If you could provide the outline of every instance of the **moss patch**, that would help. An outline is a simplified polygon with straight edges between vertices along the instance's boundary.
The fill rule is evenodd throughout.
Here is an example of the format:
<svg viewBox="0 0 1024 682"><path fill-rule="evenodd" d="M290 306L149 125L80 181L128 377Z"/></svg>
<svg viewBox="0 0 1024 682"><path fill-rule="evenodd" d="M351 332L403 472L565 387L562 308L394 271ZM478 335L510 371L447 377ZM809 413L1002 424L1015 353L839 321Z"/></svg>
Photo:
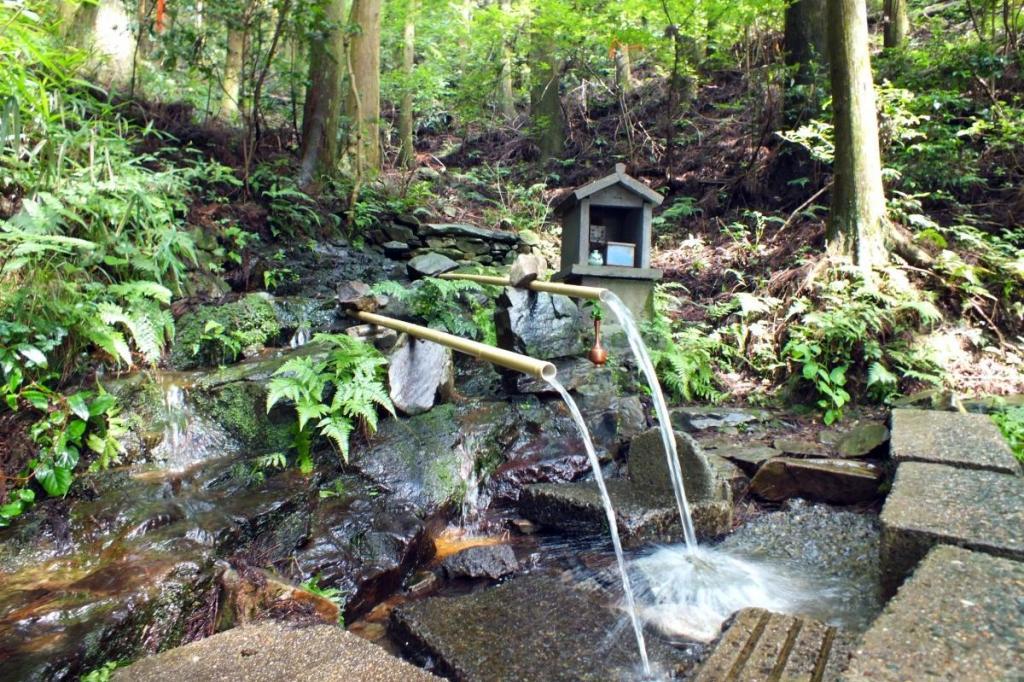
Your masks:
<svg viewBox="0 0 1024 682"><path fill-rule="evenodd" d="M252 293L235 302L217 306L202 306L182 316L177 322L176 338L170 356L171 363L177 370L228 363L237 359L230 346L236 345L239 350L255 347L261 347L274 340L280 335L281 329L273 307L266 298ZM218 332L221 338L206 330L209 322L215 322L222 331Z"/></svg>

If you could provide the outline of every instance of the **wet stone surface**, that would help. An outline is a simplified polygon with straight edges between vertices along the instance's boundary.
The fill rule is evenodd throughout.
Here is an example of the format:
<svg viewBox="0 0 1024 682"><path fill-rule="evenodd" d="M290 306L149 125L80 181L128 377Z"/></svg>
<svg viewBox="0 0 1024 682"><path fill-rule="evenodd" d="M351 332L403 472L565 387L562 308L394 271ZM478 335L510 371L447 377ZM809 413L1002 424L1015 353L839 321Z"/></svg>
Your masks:
<svg viewBox="0 0 1024 682"><path fill-rule="evenodd" d="M855 630L864 630L881 610L882 600L878 558L880 532L878 520L874 515L835 510L829 506L794 500L788 504L788 510L766 514L740 527L721 542L720 548L736 555L771 563L783 574L801 578L818 598L812 608L805 610L808 615L833 625Z"/></svg>
<svg viewBox="0 0 1024 682"><path fill-rule="evenodd" d="M850 682L885 680L956 680L968 682L1020 679L1024 650L1022 610L1024 606L1024 563L948 546L939 546L932 550L864 636L844 678Z"/></svg>
<svg viewBox="0 0 1024 682"><path fill-rule="evenodd" d="M630 445L629 464L629 480L638 490L657 495L673 495L672 479L660 429L656 427L648 430L633 439ZM729 499L726 485L716 474L699 444L686 433L675 433L675 444L687 499L691 503L725 499Z"/></svg>
<svg viewBox="0 0 1024 682"><path fill-rule="evenodd" d="M296 629L274 623L237 628L137 662L114 672L112 679L118 682L162 682L166 680L246 680L252 682L277 682L283 680L310 681L408 682L434 680L438 678L387 653L382 649L336 626L325 625Z"/></svg>
<svg viewBox="0 0 1024 682"><path fill-rule="evenodd" d="M500 544L470 547L445 558L441 564L448 578L483 578L498 579L515 571L518 567L518 561L513 550L509 545Z"/></svg>
<svg viewBox="0 0 1024 682"><path fill-rule="evenodd" d="M750 489L752 494L769 501L780 501L794 497L804 497L836 504L849 504L871 500L878 497L884 477L884 470L876 463L835 459L800 459L788 457L778 457L764 463L758 470L751 483Z"/></svg>
<svg viewBox="0 0 1024 682"><path fill-rule="evenodd" d="M548 359L578 355L583 351L581 336L581 315L576 303L564 296L506 287L496 303L495 322L499 347L540 359Z"/></svg>
<svg viewBox="0 0 1024 682"><path fill-rule="evenodd" d="M938 544L950 544L1024 561L1024 481L1020 476L916 462L907 462L899 466L893 486L881 514L882 530L882 565L887 591L892 592L932 547Z"/></svg>
<svg viewBox="0 0 1024 682"><path fill-rule="evenodd" d="M597 485L591 479L568 484L543 483L524 487L519 499L519 511L524 516L545 526L576 534L607 534L607 519ZM629 548L652 542L676 542L682 539L682 529L675 501L671 494L648 493L638 490L625 479L612 479L605 482L615 511L619 531L623 544ZM727 501L706 501L690 504L696 536L703 539L719 536L731 529L732 505Z"/></svg>
<svg viewBox="0 0 1024 682"><path fill-rule="evenodd" d="M894 409L892 415L891 457L898 462L914 461L938 463L966 469L981 469L1019 475L1021 470L1004 437L988 415L926 410Z"/></svg>
<svg viewBox="0 0 1024 682"><path fill-rule="evenodd" d="M533 575L512 579L500 586L459 597L437 597L398 607L392 615L389 629L411 656L433 660L438 672L459 681L472 682L520 680L601 681L637 677L640 671L639 655L626 616L602 605L593 594L582 593L551 576ZM690 665L682 653L650 637L647 644L652 661L667 670L683 670Z"/></svg>

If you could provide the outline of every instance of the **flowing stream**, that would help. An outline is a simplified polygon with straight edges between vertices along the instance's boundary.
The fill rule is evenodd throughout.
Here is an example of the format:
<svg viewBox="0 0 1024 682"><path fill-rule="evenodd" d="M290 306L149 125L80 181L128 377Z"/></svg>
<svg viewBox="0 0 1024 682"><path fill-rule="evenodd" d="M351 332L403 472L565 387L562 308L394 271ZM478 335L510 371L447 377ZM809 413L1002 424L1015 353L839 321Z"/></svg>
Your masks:
<svg viewBox="0 0 1024 682"><path fill-rule="evenodd" d="M618 566L622 581L627 608L632 624L637 642L645 676L651 676L651 668L647 653L642 624L638 613L619 535L614 510L602 474L598 458L586 424L575 401L557 379L553 377L546 380L562 397L579 429L595 479L600 492L609 527Z"/></svg>
<svg viewBox="0 0 1024 682"><path fill-rule="evenodd" d="M697 541L684 485L668 408L652 362L632 313L619 297L611 291L605 290L601 295L601 301L607 305L625 332L637 364L648 381L658 421L663 444L668 461L668 466L687 549L694 550L697 546Z"/></svg>

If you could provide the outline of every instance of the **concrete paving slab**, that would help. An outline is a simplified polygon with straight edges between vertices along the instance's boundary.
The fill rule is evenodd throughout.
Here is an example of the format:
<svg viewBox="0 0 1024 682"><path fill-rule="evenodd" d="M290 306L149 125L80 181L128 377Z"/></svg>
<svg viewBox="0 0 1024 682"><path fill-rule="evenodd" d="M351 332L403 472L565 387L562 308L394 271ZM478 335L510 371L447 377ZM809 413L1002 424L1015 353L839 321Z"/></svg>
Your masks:
<svg viewBox="0 0 1024 682"><path fill-rule="evenodd" d="M1021 468L1000 431L987 415L930 410L894 409L892 413L890 450L892 459L897 462L917 461L939 463L966 469L981 469L1020 475Z"/></svg>

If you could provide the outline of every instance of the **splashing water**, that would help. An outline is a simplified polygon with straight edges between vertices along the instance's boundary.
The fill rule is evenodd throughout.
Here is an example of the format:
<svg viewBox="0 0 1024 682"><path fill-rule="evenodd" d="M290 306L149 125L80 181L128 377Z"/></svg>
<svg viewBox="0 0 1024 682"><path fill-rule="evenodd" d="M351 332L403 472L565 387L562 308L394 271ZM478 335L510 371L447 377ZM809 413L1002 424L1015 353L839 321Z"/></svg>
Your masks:
<svg viewBox="0 0 1024 682"><path fill-rule="evenodd" d="M228 455L238 450L237 446L220 425L195 412L190 403L187 388L170 376L161 376L156 379L161 384L163 393L162 438L151 453L155 460L162 463L161 469L172 471L183 471L211 457Z"/></svg>
<svg viewBox="0 0 1024 682"><path fill-rule="evenodd" d="M626 334L629 344L637 363L648 382L660 429L663 444L668 461L668 466L686 544L689 549L696 549L697 541L685 490L668 408L652 362L632 313L619 297L611 291L605 290L601 295L601 301L607 305Z"/></svg>
<svg viewBox="0 0 1024 682"><path fill-rule="evenodd" d="M822 590L807 580L795 579L765 562L756 563L715 548L674 546L658 548L655 552L632 563L637 586L637 598L645 605L640 609L643 619L667 634L693 640L708 642L717 636L724 621L739 609L757 607L780 613L801 613L822 596Z"/></svg>
<svg viewBox="0 0 1024 682"><path fill-rule="evenodd" d="M586 424L574 399L554 376L546 380L561 396L569 410L580 432L596 482L600 492L610 531L612 541L623 586L627 610L629 614L636 638L645 676L649 677L652 673L645 642L642 626L636 605L619 535L614 510L604 482L598 458Z"/></svg>

